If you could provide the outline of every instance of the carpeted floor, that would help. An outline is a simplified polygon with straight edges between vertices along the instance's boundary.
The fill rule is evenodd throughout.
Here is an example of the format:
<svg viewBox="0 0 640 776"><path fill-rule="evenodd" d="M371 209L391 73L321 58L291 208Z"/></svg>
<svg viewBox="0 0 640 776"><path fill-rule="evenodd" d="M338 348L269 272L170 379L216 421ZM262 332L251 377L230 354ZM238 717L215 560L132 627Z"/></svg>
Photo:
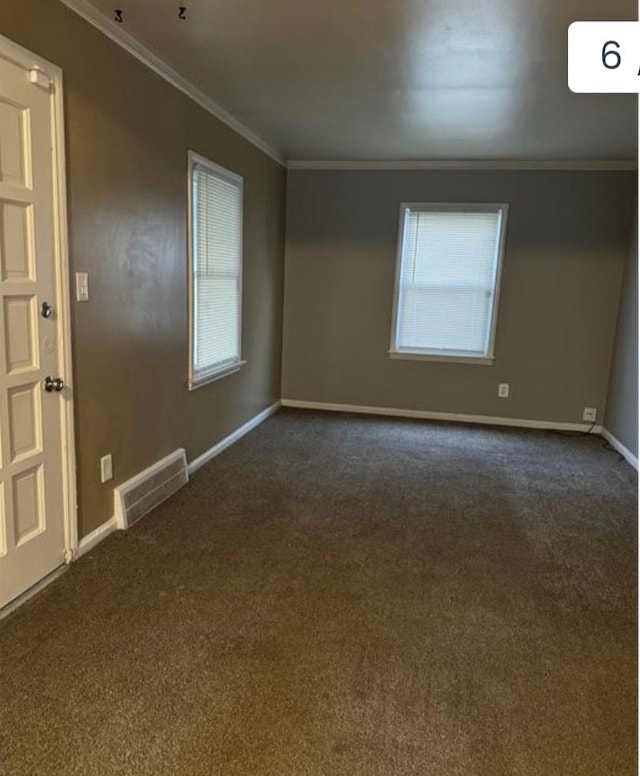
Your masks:
<svg viewBox="0 0 640 776"><path fill-rule="evenodd" d="M636 756L636 473L598 438L572 438L540 432L282 411L196 474L185 489L126 533L113 535L38 596L0 623L0 773L10 775L271 776L630 776L637 771Z"/></svg>

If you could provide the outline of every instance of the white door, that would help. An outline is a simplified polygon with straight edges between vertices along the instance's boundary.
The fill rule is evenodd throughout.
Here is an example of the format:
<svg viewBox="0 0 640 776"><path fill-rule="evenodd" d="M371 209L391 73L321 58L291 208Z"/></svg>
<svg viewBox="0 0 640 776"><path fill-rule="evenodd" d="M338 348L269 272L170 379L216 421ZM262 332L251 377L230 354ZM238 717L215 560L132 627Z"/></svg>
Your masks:
<svg viewBox="0 0 640 776"><path fill-rule="evenodd" d="M55 123L53 83L41 72L12 60L0 43L0 467L0 608L11 601L65 562L65 475L63 457L63 404L67 390L58 380L64 380L61 329L63 324L56 275L57 260L56 203L54 141Z"/></svg>

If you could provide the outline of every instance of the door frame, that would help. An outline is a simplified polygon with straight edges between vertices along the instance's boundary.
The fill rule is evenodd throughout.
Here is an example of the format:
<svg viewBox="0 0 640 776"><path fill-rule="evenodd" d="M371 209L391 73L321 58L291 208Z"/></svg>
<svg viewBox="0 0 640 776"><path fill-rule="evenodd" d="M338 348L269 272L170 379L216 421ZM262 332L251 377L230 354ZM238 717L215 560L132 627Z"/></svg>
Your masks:
<svg viewBox="0 0 640 776"><path fill-rule="evenodd" d="M63 480L64 524L64 560L67 565L78 557L77 485L74 419L74 391L71 334L71 312L66 173L65 131L62 69L0 34L0 56L27 70L37 69L49 78L51 85L50 96L53 119L52 126L54 244L58 319L59 323L57 341L60 364L67 389L61 396L61 448Z"/></svg>

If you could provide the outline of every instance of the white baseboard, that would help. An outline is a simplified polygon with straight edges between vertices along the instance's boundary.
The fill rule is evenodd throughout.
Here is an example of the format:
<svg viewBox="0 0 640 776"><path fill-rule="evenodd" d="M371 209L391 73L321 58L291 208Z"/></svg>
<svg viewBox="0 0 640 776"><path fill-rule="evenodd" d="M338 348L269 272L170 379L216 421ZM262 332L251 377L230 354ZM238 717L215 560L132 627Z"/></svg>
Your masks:
<svg viewBox="0 0 640 776"><path fill-rule="evenodd" d="M224 450L256 427L279 409L281 403L278 401L254 417L231 434L226 437L203 454L189 463L187 470L190 475ZM87 553L114 531L121 529L115 515L79 541L78 552L78 558Z"/></svg>
<svg viewBox="0 0 640 776"><path fill-rule="evenodd" d="M601 434L614 449L624 457L631 466L638 470L638 457L636 456L625 446L609 431L605 428L603 428Z"/></svg>
<svg viewBox="0 0 640 776"><path fill-rule="evenodd" d="M602 434L602 426L598 425L591 427L591 424L547 421L450 413L354 405L283 399L280 404L284 407L365 414L385 416L479 424L540 429L585 432L591 430L590 434L597 435Z"/></svg>
<svg viewBox="0 0 640 776"><path fill-rule="evenodd" d="M588 431L589 424L563 423L559 422L461 414L342 404L282 399L264 410L235 431L188 464L188 473L192 474L275 413L280 407L284 407L396 417L446 421L540 429L576 431ZM87 553L114 531L118 529L116 517L114 516L80 540L78 551L78 557ZM638 459L625 446L606 429L597 424L590 432L594 435L602 435L637 471Z"/></svg>
<svg viewBox="0 0 640 776"><path fill-rule="evenodd" d="M255 416L242 426L196 458L188 464L188 473L191 475L230 446L263 422L280 408L282 402L278 401Z"/></svg>
<svg viewBox="0 0 640 776"><path fill-rule="evenodd" d="M86 536L80 540L78 550L78 557L80 557L88 552L92 549L114 531L118 529L117 518L113 516L99 526Z"/></svg>

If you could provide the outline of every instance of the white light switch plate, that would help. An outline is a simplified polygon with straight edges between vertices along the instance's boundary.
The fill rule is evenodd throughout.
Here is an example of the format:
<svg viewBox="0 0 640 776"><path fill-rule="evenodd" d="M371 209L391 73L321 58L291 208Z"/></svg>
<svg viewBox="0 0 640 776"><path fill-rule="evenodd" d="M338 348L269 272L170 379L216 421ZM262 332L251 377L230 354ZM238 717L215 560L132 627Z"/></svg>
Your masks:
<svg viewBox="0 0 640 776"><path fill-rule="evenodd" d="M88 272L76 272L76 298L78 302L88 301L89 299Z"/></svg>
<svg viewBox="0 0 640 776"><path fill-rule="evenodd" d="M111 453L102 457L100 461L101 477L101 483L104 483L113 478L112 458Z"/></svg>

